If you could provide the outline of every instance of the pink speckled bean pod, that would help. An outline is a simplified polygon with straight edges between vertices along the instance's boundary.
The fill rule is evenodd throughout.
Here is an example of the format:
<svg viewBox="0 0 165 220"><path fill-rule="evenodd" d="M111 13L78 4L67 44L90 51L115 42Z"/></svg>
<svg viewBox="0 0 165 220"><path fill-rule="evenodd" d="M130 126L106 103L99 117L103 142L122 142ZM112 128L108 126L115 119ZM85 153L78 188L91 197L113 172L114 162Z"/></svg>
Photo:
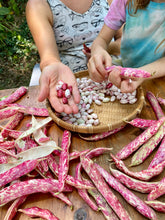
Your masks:
<svg viewBox="0 0 165 220"><path fill-rule="evenodd" d="M91 158L99 156L105 153L110 153L108 152L112 151L112 148L100 147L101 148L96 148L91 150L91 151L86 154L86 156L90 158L91 160Z"/></svg>
<svg viewBox="0 0 165 220"><path fill-rule="evenodd" d="M164 161L165 161L165 137L163 137L163 138L154 157L148 167L149 168L153 168L160 163Z"/></svg>
<svg viewBox="0 0 165 220"><path fill-rule="evenodd" d="M155 73L156 72L150 73L144 70L133 68L122 68L122 70L120 74L122 76L132 78L147 78L152 77Z"/></svg>
<svg viewBox="0 0 165 220"><path fill-rule="evenodd" d="M69 167L69 151L71 140L71 132L67 130L64 130L62 139L61 148L62 149L59 160L59 170L58 174L59 186L59 191L61 192L63 189L65 182L66 177L68 173Z"/></svg>
<svg viewBox="0 0 165 220"><path fill-rule="evenodd" d="M17 107L19 112L25 113L30 115L39 116L45 117L49 116L48 110L45 108L39 108L26 106L15 103L13 104L8 104L9 107Z"/></svg>
<svg viewBox="0 0 165 220"><path fill-rule="evenodd" d="M144 70L133 68L126 68L119 66L112 66L110 67L106 67L105 69L109 72L113 70L115 68L119 68L121 71L120 75L125 77L134 78L148 78L154 75L155 73L156 72L150 73Z"/></svg>
<svg viewBox="0 0 165 220"><path fill-rule="evenodd" d="M156 213L147 205L138 197L123 185L115 178L108 172L97 164L95 164L100 173L109 185L114 189L119 192L126 201L131 205L140 213L144 216L148 218L148 219L157 220Z"/></svg>
<svg viewBox="0 0 165 220"><path fill-rule="evenodd" d="M156 97L159 103L160 104L164 106L165 106L165 99L161 97Z"/></svg>
<svg viewBox="0 0 165 220"><path fill-rule="evenodd" d="M94 200L91 200L88 194L86 189L78 189L78 193L83 200L89 205L89 207L95 211L98 211L99 210L97 205L92 201ZM81 171L81 163L80 163L76 166L75 177L75 178L81 180L82 182Z"/></svg>
<svg viewBox="0 0 165 220"><path fill-rule="evenodd" d="M0 147L4 147L6 149L10 149L15 148L15 141L5 141L0 143Z"/></svg>
<svg viewBox="0 0 165 220"><path fill-rule="evenodd" d="M93 188L93 184L92 186L91 183L88 181L81 181L77 179L70 175L67 175L65 180L67 184L74 187L78 189L88 189ZM52 156L48 158L48 163L51 170L58 178L59 172L59 166L53 157Z"/></svg>
<svg viewBox="0 0 165 220"><path fill-rule="evenodd" d="M27 197L26 195L21 197L20 197L15 200L11 205L7 211L6 215L5 216L4 220L13 220L14 217L17 213L18 207L25 202L25 201Z"/></svg>
<svg viewBox="0 0 165 220"><path fill-rule="evenodd" d="M148 194L147 199L149 201L155 200L156 199L165 194L165 177L158 183L160 184L157 184L153 190Z"/></svg>
<svg viewBox="0 0 165 220"><path fill-rule="evenodd" d="M18 156L14 153L12 153L12 152L8 150L3 147L0 147L0 152L4 153L5 154L14 158L18 159Z"/></svg>
<svg viewBox="0 0 165 220"><path fill-rule="evenodd" d="M52 192L50 191L58 192L58 184L59 184L58 180L52 179L32 179L24 181L16 183L4 188L0 191L0 205L3 205L15 199L24 195L27 195L40 192L43 193ZM64 190L65 191L69 192L73 190L72 189L70 186L65 185Z"/></svg>
<svg viewBox="0 0 165 220"><path fill-rule="evenodd" d="M27 88L22 86L22 87L19 88L15 91L9 96L1 101L0 102L0 109L6 106L6 105L14 102L21 98L22 96L26 94L27 90Z"/></svg>
<svg viewBox="0 0 165 220"><path fill-rule="evenodd" d="M69 200L69 199L64 193L60 192L61 193L50 192L52 196L53 196L59 199L72 208L73 206L72 202Z"/></svg>
<svg viewBox="0 0 165 220"><path fill-rule="evenodd" d="M145 130L138 136L132 141L127 145L120 150L116 155L119 159L125 159L129 156L135 151L143 144L147 142L152 136L158 132L158 130L163 123L164 123L165 119L165 117L162 118L157 121L155 121L155 123L151 126L149 127Z"/></svg>
<svg viewBox="0 0 165 220"><path fill-rule="evenodd" d="M128 122L130 124L135 127L142 128L140 129L145 129L153 125L156 121L157 120L147 119L136 118Z"/></svg>
<svg viewBox="0 0 165 220"><path fill-rule="evenodd" d="M81 181L78 179L77 179L70 175L67 175L66 179L66 183L71 186L73 186L78 189L89 189L93 188L93 184L91 184L91 182L87 180L83 179L85 180Z"/></svg>
<svg viewBox="0 0 165 220"><path fill-rule="evenodd" d="M82 151L75 151L70 153L69 156L69 161L79 158L80 156L89 152L89 149Z"/></svg>
<svg viewBox="0 0 165 220"><path fill-rule="evenodd" d="M159 104L158 100L157 99L153 93L149 91L147 91L146 96L146 97L148 100L154 112L157 119L161 119L160 118L165 116L163 111L160 105Z"/></svg>
<svg viewBox="0 0 165 220"><path fill-rule="evenodd" d="M151 192L158 183L159 182L147 182L138 180L131 177L125 174L118 170L114 169L111 167L110 166L110 170L112 174L114 177L128 188L133 190L136 191L143 193L147 193Z"/></svg>
<svg viewBox="0 0 165 220"><path fill-rule="evenodd" d="M12 168L5 172L0 174L0 187L1 187L14 180L17 179L22 176L29 173L34 169L35 169L36 166L38 162L37 160L28 160L30 161L26 161L20 164L15 167Z"/></svg>
<svg viewBox="0 0 165 220"><path fill-rule="evenodd" d="M48 164L46 159L44 160L42 160L39 162L41 166L44 173L48 172L49 168Z"/></svg>
<svg viewBox="0 0 165 220"><path fill-rule="evenodd" d="M10 130L8 136L14 138L15 139L19 138L19 136L24 132L15 130Z"/></svg>
<svg viewBox="0 0 165 220"><path fill-rule="evenodd" d="M155 135L150 138L146 143L141 146L141 149L140 147L133 156L131 160L131 162L130 166L135 166L140 164L144 162L144 161L153 151L158 145L164 136L165 134L165 123L163 123Z"/></svg>
<svg viewBox="0 0 165 220"><path fill-rule="evenodd" d="M17 113L13 116L12 117L9 122L5 125L4 129L2 129L1 134L2 137L4 138L8 137L8 133L9 135L10 130L14 129L20 122L23 118L24 116L24 114L19 112Z"/></svg>
<svg viewBox="0 0 165 220"><path fill-rule="evenodd" d="M52 191L53 192L50 192L51 195L59 199L69 206L72 207L73 205L71 201L69 199L65 194L61 192L57 193ZM42 166L40 170L40 167L39 165L36 170L43 178L49 178L54 179L54 177L50 171L48 171L45 173L43 173Z"/></svg>
<svg viewBox="0 0 165 220"><path fill-rule="evenodd" d="M0 153L0 164L7 163L8 163L9 156L5 155L7 154Z"/></svg>
<svg viewBox="0 0 165 220"><path fill-rule="evenodd" d="M1 109L0 112L0 120L11 117L11 116L15 115L18 111L18 109L17 108L13 108L7 107L8 108Z"/></svg>
<svg viewBox="0 0 165 220"><path fill-rule="evenodd" d="M107 202L121 220L130 220L131 218L116 196L113 193L98 170L93 162L90 158L86 157L81 157L81 162L82 166L98 190L106 200Z"/></svg>
<svg viewBox="0 0 165 220"><path fill-rule="evenodd" d="M51 155L53 154L49 155L48 160L47 158L48 165L53 174L58 177L59 164L57 162L53 155Z"/></svg>
<svg viewBox="0 0 165 220"><path fill-rule="evenodd" d="M157 200L153 200L155 201L146 201L144 202L155 210L159 212L161 212L165 213L165 203Z"/></svg>
<svg viewBox="0 0 165 220"><path fill-rule="evenodd" d="M96 202L99 207L100 210L103 214L105 218L105 219L110 220L118 220L118 218L114 211L112 210L104 198L98 191L97 189L92 189L88 190L89 194L94 198Z"/></svg>
<svg viewBox="0 0 165 220"><path fill-rule="evenodd" d="M18 211L23 213L27 215L28 215L28 216L33 218L34 217L40 217L47 220L58 220L60 219L56 217L50 210L46 209L42 209L38 207L30 207L32 208L19 209Z"/></svg>
<svg viewBox="0 0 165 220"><path fill-rule="evenodd" d="M144 181L146 181L150 179L155 176L159 175L163 170L165 166L165 161L164 161L153 168L139 171L140 172L135 172L131 171L125 166L124 162L113 155L111 153L111 156L113 160L114 161L117 168L126 174L134 178Z"/></svg>
<svg viewBox="0 0 165 220"><path fill-rule="evenodd" d="M79 134L80 138L81 138L87 141L96 141L101 140L111 135L116 133L124 128L126 126L122 126L113 130L111 130L107 132L100 133L92 135L91 135L87 137L84 136Z"/></svg>

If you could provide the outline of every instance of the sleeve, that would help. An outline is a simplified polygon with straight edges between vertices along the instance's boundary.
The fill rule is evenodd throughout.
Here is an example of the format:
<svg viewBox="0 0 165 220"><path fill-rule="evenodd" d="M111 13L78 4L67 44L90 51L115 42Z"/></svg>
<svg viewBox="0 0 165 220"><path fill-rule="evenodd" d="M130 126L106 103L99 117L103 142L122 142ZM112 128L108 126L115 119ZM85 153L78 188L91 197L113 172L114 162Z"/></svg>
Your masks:
<svg viewBox="0 0 165 220"><path fill-rule="evenodd" d="M127 0L113 0L109 8L109 10L105 18L104 19L105 24L109 27L114 30L118 30L125 22L126 18L126 8Z"/></svg>

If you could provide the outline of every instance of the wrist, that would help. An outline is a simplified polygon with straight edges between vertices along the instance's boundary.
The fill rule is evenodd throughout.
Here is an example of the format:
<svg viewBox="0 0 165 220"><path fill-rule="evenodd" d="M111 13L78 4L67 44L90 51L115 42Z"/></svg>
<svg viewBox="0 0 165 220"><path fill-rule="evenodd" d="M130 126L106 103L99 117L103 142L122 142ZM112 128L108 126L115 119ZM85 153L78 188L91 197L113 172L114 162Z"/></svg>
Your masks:
<svg viewBox="0 0 165 220"><path fill-rule="evenodd" d="M50 59L41 60L40 65L41 72L43 69L43 68L54 63L56 63L61 62L61 61L55 58L48 58Z"/></svg>

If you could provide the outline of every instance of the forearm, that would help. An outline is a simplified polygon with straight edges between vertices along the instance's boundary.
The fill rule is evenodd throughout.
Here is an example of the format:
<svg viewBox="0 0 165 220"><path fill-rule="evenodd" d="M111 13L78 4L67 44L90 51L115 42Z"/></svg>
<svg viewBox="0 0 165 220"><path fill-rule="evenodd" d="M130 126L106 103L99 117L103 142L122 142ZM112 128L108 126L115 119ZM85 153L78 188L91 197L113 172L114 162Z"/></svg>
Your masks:
<svg viewBox="0 0 165 220"><path fill-rule="evenodd" d="M42 70L44 68L43 67L48 65L53 62L57 62L61 60L60 59L55 39L52 27L52 23L51 12L48 5L46 1L41 1L39 2L36 0L34 2L30 1L28 1L26 9L26 16L28 25L36 45L40 56L40 61L41 59L40 66Z"/></svg>
<svg viewBox="0 0 165 220"><path fill-rule="evenodd" d="M113 42L112 40L108 46L107 50L109 54L118 56L119 54L120 56L120 49L121 43L122 31L123 27L122 27L117 31L116 32L116 33L114 37L114 41Z"/></svg>
<svg viewBox="0 0 165 220"><path fill-rule="evenodd" d="M120 55L120 48L121 40L119 39L115 41L111 41L109 45L108 46L107 50L110 55L115 55L116 56Z"/></svg>
<svg viewBox="0 0 165 220"><path fill-rule="evenodd" d="M91 48L91 55L93 55L97 52L99 48L103 49L107 51L108 50L108 46L114 36L116 32L116 31L113 30L108 27L104 24L104 25L99 34L94 41Z"/></svg>
<svg viewBox="0 0 165 220"><path fill-rule="evenodd" d="M144 66L138 68L146 71L147 71L151 73L153 73L152 79L153 78L157 78L165 76L165 57L162 58L157 60L151 63Z"/></svg>

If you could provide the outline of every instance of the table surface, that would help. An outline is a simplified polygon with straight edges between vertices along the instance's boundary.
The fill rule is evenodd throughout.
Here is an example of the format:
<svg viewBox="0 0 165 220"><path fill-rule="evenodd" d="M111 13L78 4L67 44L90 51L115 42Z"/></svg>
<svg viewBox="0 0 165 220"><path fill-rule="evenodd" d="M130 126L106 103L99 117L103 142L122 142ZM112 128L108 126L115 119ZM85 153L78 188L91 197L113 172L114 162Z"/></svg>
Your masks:
<svg viewBox="0 0 165 220"><path fill-rule="evenodd" d="M105 219L101 212L94 212L82 199L78 194L76 190L71 193L66 194L73 203L73 209L72 209L59 199L53 197L48 193L44 194L40 193L29 195L27 199L19 208L25 208L34 206L38 206L41 208L45 208L51 211L61 220L101 220ZM80 138L77 133L72 133L70 152L77 150L93 149L97 147L113 147L112 153L115 155L118 151L132 140L136 138L142 131L129 125L127 125L123 130L100 141L92 142L85 141ZM144 94L146 94L146 91L150 91L159 96L165 99L165 78L159 78L161 79L147 80L143 85ZM17 103L28 105L26 106L44 107L46 102L40 103L37 101L38 87L28 87L28 93ZM129 213L133 220L145 220L146 218L140 214L121 197L120 194L113 190L112 191L116 194L120 201ZM63 129L59 127L54 123L49 129L48 134L58 143L60 142L63 134ZM155 115L147 99L141 113L137 117L148 119L156 119ZM100 165L108 171L110 162L109 161L110 157L109 154L105 154L95 159ZM147 168L149 164L156 152L156 148L155 150L145 161L145 162L138 166L130 168L130 170L135 171L139 171ZM10 203L0 208L0 219L3 220L5 216L7 210L12 203ZM18 212L13 220L27 220L32 218ZM75 167L79 161L78 159L71 162L70 165L69 174L74 175ZM17 129L20 130L25 128L27 122L31 120L31 117L26 116ZM7 90L0 90L0 97L3 97L5 95L11 94L15 89L9 89ZM144 201L147 199L147 194L144 194L134 191L135 194ZM158 176L153 178L152 181L157 181L165 176L165 170ZM158 220L162 220L165 219L165 214L156 212ZM130 158L123 161L127 166L130 162ZM160 201L165 202L165 195L159 198ZM83 216L80 216L82 212Z"/></svg>

